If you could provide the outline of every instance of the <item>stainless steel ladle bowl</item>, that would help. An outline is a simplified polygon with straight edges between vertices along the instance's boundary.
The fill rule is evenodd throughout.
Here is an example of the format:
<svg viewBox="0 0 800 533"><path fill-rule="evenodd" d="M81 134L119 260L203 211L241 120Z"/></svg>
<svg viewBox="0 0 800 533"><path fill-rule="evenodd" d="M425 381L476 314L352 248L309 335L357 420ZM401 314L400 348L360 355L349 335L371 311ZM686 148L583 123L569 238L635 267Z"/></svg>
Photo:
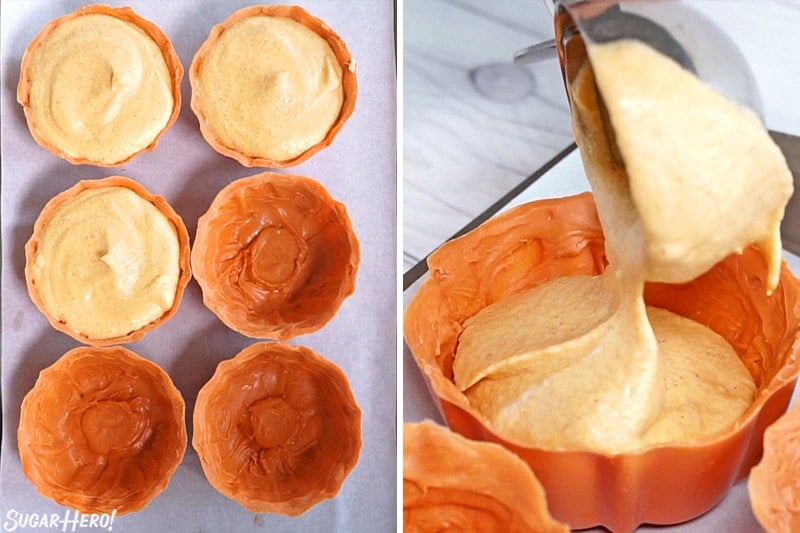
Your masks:
<svg viewBox="0 0 800 533"><path fill-rule="evenodd" d="M743 55L731 38L706 16L681 1L627 0L544 0L554 17L555 39L520 50L514 56L515 63L526 63L553 56L553 49L557 51L566 84L587 60L585 43L602 43L624 39L635 39L643 42L672 58L718 92L755 111L759 116L763 115L760 95L752 72Z"/></svg>

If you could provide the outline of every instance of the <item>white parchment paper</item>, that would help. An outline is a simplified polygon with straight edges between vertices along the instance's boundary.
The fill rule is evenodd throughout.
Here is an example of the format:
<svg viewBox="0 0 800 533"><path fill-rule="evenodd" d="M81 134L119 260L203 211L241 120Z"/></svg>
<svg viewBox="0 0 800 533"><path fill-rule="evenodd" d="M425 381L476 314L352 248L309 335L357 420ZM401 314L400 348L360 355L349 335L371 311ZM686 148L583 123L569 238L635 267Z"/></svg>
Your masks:
<svg viewBox="0 0 800 533"><path fill-rule="evenodd" d="M363 412L363 447L360 459L336 498L319 504L298 518L253 514L216 492L206 480L191 444L166 490L141 512L115 517L112 523L79 516L39 495L21 471L16 436L21 401L42 370L79 343L52 329L30 300L25 289L23 248L38 214L48 199L78 181L116 174L131 177L169 201L183 219L193 240L198 217L206 210L217 191L232 180L260 172L218 154L205 143L189 106L190 94L188 75L182 81L182 110L178 121L162 138L157 148L116 169L70 164L39 147L29 133L16 94L21 57L28 44L49 20L70 12L86 2L73 1L3 1L0 10L2 177L1 202L2 232L2 446L0 450L0 531L56 531L111 530L115 532L166 531L315 531L378 532L395 530L396 523L396 140L396 99L393 5L389 0L303 0L298 2L333 27L344 38L357 62L359 95L355 112L331 146L303 164L286 171L319 179L335 198L345 203L360 242L362 257L355 294L346 300L336 317L321 331L289 341L312 348L341 367L347 375ZM187 400L187 428L191 439L191 416L197 391L212 376L217 364L255 341L229 330L202 304L199 286L192 280L177 314L168 322L127 347L163 366ZM171 39L186 71L211 28L248 2L201 0L130 1L109 4L131 6L142 16L157 24ZM39 527L21 527L25 519L33 519Z"/></svg>

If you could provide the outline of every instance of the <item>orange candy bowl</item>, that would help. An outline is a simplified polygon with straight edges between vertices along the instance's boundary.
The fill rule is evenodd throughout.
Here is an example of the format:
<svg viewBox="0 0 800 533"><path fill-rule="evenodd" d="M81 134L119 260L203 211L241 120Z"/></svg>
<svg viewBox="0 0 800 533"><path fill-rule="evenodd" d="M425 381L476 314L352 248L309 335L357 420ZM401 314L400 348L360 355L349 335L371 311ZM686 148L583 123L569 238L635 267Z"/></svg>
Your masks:
<svg viewBox="0 0 800 533"><path fill-rule="evenodd" d="M800 327L800 284L784 263L779 284L771 297L765 293L766 265L756 249L728 257L698 279L683 285L648 284L645 289L646 304L664 308L702 323L727 339L756 381L757 390L751 405L728 431L697 440L693 445L652 447L638 452L612 455L582 451L548 451L513 442L496 433L453 382L452 365L463 321L494 301L560 276L599 274L605 266L604 240L591 193L574 196L528 203L493 218L470 233L445 244L429 257L430 275L407 306L404 319L404 337L442 415L450 427L468 438L498 442L516 453L529 464L544 488L552 515L576 529L602 525L615 532L630 531L642 523L671 524L693 519L709 510L721 500L735 481L745 478L761 456L763 431L787 409L800 368L798 331Z"/></svg>
<svg viewBox="0 0 800 533"><path fill-rule="evenodd" d="M36 142L49 151L73 164L90 164L103 167L115 167L123 165L142 153L156 148L161 137L177 120L181 106L181 83L184 71L179 58L170 40L158 26L140 16L129 7L116 7L100 4L94 4L81 7L46 24L24 52L20 69L20 79L17 89L17 100L23 108L30 131ZM126 135L118 139L120 144L101 151L96 145L91 149L82 149L58 137L54 132L42 127L37 114L42 105L35 96L37 84L44 84L46 80L37 79L35 67L37 53L47 49L48 41L65 25L90 15L104 15L130 24L154 43L163 57L172 104L169 116L156 133L147 133L145 129L136 127L126 129ZM86 119L99 101L113 93L116 105L108 105L102 132L119 137L114 129L120 127L109 117L136 117L138 107L130 104L130 92L117 89L128 77L126 70L133 68L124 63L130 52L125 47L131 44L123 33L112 42L107 34L97 31L84 39L85 49L75 57L63 58L60 64L81 62L87 73L94 69L105 69L113 82L104 94L95 87L76 85L68 94L55 92L51 106L65 113L61 106L67 105L61 100L81 101L77 118ZM145 70L144 77L158 77L157 73Z"/></svg>
<svg viewBox="0 0 800 533"><path fill-rule="evenodd" d="M82 180L49 200L35 221L32 235L25 245L25 274L28 293L37 308L43 313L54 328L85 344L104 346L137 341L147 333L163 324L176 314L181 302L183 293L191 278L189 234L180 216L163 197L151 193L135 180L122 176L111 176L99 179ZM169 308L153 320L132 330L106 335L91 334L67 319L59 303L48 304L41 290L41 278L47 275L37 270L42 238L54 220L59 218L59 210L66 204L80 199L84 193L95 192L108 188L123 188L133 192L142 200L153 205L174 230L178 245L177 269L178 273L173 300ZM110 209L93 217L88 221L71 217L60 217L68 235L80 227L96 226L94 240L98 241L110 234L112 225L136 226L130 223L131 213ZM107 306L109 299L109 285L104 285L100 277L83 275L93 281L90 291L70 292L71 302L82 302L83 309L89 309L99 314L98 322L118 313ZM86 255L49 269L80 273L100 264L103 259L92 255ZM137 305L137 290L125 294L127 308ZM140 258L144 253L140 248L134 248ZM131 239L132 248L137 245L138 239ZM147 287L147 283L141 282L136 287ZM92 294L92 299L86 299L86 294ZM159 248L158 253L164 255L163 249Z"/></svg>
<svg viewBox="0 0 800 533"><path fill-rule="evenodd" d="M276 513L292 516L300 515L321 501L334 497L357 462L361 448L361 413L343 371L309 348L279 343L257 343L246 348L234 357L219 364L215 373L198 394L193 416L194 432L192 442L208 480L221 493L255 513Z"/></svg>
<svg viewBox="0 0 800 533"><path fill-rule="evenodd" d="M358 94L356 63L344 39L327 23L297 5L253 5L239 9L222 22L213 27L208 37L195 54L189 70L189 76L192 89L191 107L198 119L202 135L209 145L220 154L234 159L244 166L253 167L286 168L298 165L331 145L354 111ZM204 101L202 75L207 58L227 30L251 18L263 16L281 18L299 23L319 36L328 44L341 69L342 102L338 114L322 138L310 144L301 137L294 140L294 148L291 155L279 156L245 147L248 137L254 136L257 132L232 131L217 119L209 106L213 106L212 101ZM290 86L292 94L284 97L287 107L304 89L302 84ZM237 102L238 106L248 106L252 113L260 112L261 103ZM250 65L250 71L258 72L266 79L273 74L269 71L261 72L262 66ZM230 70L231 77L241 83L241 73ZM227 94L239 94L238 87L227 86ZM264 47L264 56L277 53L275 48ZM256 49L260 43L251 42L250 47ZM272 92L265 87L263 95ZM300 58L304 52L295 52ZM318 114L317 121L324 120Z"/></svg>
<svg viewBox="0 0 800 533"><path fill-rule="evenodd" d="M23 471L43 496L84 513L127 513L140 510L167 487L171 476L183 458L187 442L184 418L185 403L166 372L155 364L122 347L80 347L67 352L55 363L42 371L35 385L23 399L18 433L19 450Z"/></svg>
<svg viewBox="0 0 800 533"><path fill-rule="evenodd" d="M360 255L360 247L345 206L334 199L320 182L303 176L265 172L233 181L220 191L205 214L200 217L191 255L192 272L202 289L204 304L230 328L248 337L284 340L321 329L333 318L344 301L354 292Z"/></svg>

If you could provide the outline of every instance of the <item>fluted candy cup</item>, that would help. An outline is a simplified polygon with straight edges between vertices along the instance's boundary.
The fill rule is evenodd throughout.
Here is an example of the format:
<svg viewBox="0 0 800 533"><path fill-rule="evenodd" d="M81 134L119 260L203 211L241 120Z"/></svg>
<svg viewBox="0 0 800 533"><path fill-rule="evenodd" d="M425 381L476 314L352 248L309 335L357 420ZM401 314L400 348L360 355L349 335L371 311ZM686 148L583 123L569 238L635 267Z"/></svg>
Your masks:
<svg viewBox="0 0 800 533"><path fill-rule="evenodd" d="M696 320L726 338L753 377L757 388L750 406L728 429L684 445L661 445L629 453L608 454L589 451L552 451L531 447L501 436L453 383L452 364L463 321L494 301L561 276L599 274L606 266L603 235L591 193L583 193L575 196L531 202L504 212L469 233L442 245L428 260L430 273L404 312L404 337L446 424L466 437L500 443L527 462L543 485L552 515L577 529L603 525L616 533L630 531L641 524L675 524L703 515L721 501L734 483L745 478L762 455L762 437L765 429L787 409L800 367L798 362L800 314L798 299L800 284L784 263L779 285L771 295L766 294L766 263L754 247L728 257L702 276L684 285L648 284L645 289L645 302Z"/></svg>

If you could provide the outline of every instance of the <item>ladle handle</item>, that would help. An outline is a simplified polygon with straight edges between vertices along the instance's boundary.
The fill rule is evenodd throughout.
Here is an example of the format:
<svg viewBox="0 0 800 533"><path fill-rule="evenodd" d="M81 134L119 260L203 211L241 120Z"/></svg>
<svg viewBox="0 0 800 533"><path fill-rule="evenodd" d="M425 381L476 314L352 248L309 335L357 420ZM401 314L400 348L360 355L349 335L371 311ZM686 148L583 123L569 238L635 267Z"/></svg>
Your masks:
<svg viewBox="0 0 800 533"><path fill-rule="evenodd" d="M513 55L513 59L514 63L520 64L537 62L541 60L553 58L556 56L556 45L554 40L551 39L546 41L538 43L516 51ZM555 0L541 0L553 18L555 14Z"/></svg>

